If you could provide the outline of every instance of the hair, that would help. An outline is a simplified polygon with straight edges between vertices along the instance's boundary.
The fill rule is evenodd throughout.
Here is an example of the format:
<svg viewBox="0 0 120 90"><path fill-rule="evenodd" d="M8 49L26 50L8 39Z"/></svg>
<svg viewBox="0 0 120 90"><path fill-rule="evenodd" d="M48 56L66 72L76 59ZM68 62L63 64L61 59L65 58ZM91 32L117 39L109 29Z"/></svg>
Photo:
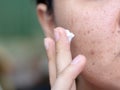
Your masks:
<svg viewBox="0 0 120 90"><path fill-rule="evenodd" d="M53 11L53 0L36 0L37 5L38 4L42 3L47 5L48 13L52 13Z"/></svg>

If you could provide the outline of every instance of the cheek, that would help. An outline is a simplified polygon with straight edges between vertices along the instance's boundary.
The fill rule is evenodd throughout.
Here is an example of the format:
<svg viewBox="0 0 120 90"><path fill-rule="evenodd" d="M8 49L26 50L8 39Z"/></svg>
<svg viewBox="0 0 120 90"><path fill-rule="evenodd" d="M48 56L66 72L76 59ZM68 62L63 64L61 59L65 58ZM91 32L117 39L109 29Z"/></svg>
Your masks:
<svg viewBox="0 0 120 90"><path fill-rule="evenodd" d="M95 82L98 81L102 80L105 81L103 78L103 75L101 78L100 74L104 75L104 76L109 76L109 73L113 73L109 67L113 66L117 66L112 63L115 58L115 53L119 53L120 49L120 43L118 39L120 38L120 35L116 32L118 31L117 24L116 15L117 17L116 11L110 11L106 9L102 9L104 10L98 8L97 10L92 9L80 10L72 10L72 8L70 12L66 10L67 11L63 12L62 11L56 14L56 24L57 26L61 26L70 30L75 34L75 37L72 42L71 49L73 57L73 59L76 55L81 54L85 55L87 58L87 63L86 68L84 71L84 76L87 77L87 80L90 80ZM98 78L99 76L99 80L97 80ZM62 15L60 14L61 12L62 14ZM112 71L114 71L113 69ZM91 73L92 71L92 75ZM66 12L68 13L65 13ZM104 73L105 72L107 73ZM119 76L119 73L118 74ZM92 77L92 80L91 79Z"/></svg>
<svg viewBox="0 0 120 90"><path fill-rule="evenodd" d="M73 53L74 51L73 56L75 56L80 53L84 54L89 57L90 57L91 55L92 59L96 57L96 58L100 57L102 58L106 58L109 54L109 58L113 59L113 53L119 51L115 51L115 47L118 49L119 45L116 47L116 44L120 42L118 40L119 36L117 32L116 32L117 30L116 17L113 13L113 12L103 9L104 10L99 9L95 11L94 10L86 11L85 10L81 12L77 13L74 12L71 19L72 24L70 25L72 26L70 30L72 30L76 36L73 41L72 45L73 51L72 49ZM107 19L106 17L107 15ZM108 58L107 59L108 61Z"/></svg>
<svg viewBox="0 0 120 90"><path fill-rule="evenodd" d="M74 9L74 11L71 7L71 9L65 9L64 12L60 10L56 10L55 16L56 26L61 26L65 28L70 30L76 35L73 41L72 42L72 53L73 57L74 57L80 53L85 55L90 58L90 59L95 60L99 58L103 59L104 57L104 62L110 59L112 60L114 56L114 53L118 53L118 50L117 52L119 46L116 46L117 43L119 43L114 32L116 32L117 29L116 28L116 10L108 10L108 8L103 9L99 8L93 9L83 9L85 10L79 9ZM117 49L117 50L114 48L115 46ZM66 8L68 7L63 7ZM62 12L62 16L61 14ZM107 15L107 19L106 17ZM106 58L107 56L107 60Z"/></svg>
<svg viewBox="0 0 120 90"><path fill-rule="evenodd" d="M115 6L114 4L112 8L111 9L111 4L109 4L102 7L99 6L95 8L93 7L84 8L76 5L76 7L72 8L74 7L62 6L65 8L64 10L60 9L59 8L55 10L55 16L56 26L61 26L72 31L76 36L73 41L72 45L73 57L80 53L81 53L89 57L91 57L91 59L95 59L99 57L103 59L103 58L110 57L105 60L111 59L112 60L114 56L114 53L118 53L118 52L120 49L119 42L118 38L120 37L117 32L118 30L118 16L119 10L118 8L114 8ZM116 47L117 49L113 48ZM70 9L67 9L68 8Z"/></svg>
<svg viewBox="0 0 120 90"><path fill-rule="evenodd" d="M120 72L118 70L119 64L120 66L120 61L115 59L120 59L120 57L117 57L117 56L120 52L120 30L118 18L119 9L111 7L112 6L107 6L105 7L90 8L82 9L78 8L74 9L71 8L62 10L56 10L55 12L55 16L56 26L61 26L72 31L75 35L75 37L72 42L71 47L71 49L73 57L73 59L76 55L81 54L85 55L87 58L87 64L85 70L83 71L83 75L89 82L92 81L94 81L91 83L97 84L98 81L100 83L97 85L103 85L103 84L106 80L106 83L115 81L118 80L113 77L118 77L120 76Z"/></svg>
<svg viewBox="0 0 120 90"><path fill-rule="evenodd" d="M120 35L119 31L120 29L118 24L117 17L118 14L115 10L114 12L110 11L103 9L105 10L92 11L93 13L86 11L73 15L75 19L71 19L73 23L72 24L72 33L73 31L76 36L73 40L72 43L72 49L71 47L73 57L73 59L76 55L81 54L85 55L87 58L87 64L85 70L84 69L83 74L86 78L87 76L87 80L92 81L93 81L94 84L99 82L99 85L106 81L107 83L110 81L110 82L114 82L116 79L120 74L120 73L118 70L120 63L118 60L120 59L120 57L117 57L118 54L119 56L120 50ZM112 80L108 80L110 79ZM100 76L101 75L103 76Z"/></svg>

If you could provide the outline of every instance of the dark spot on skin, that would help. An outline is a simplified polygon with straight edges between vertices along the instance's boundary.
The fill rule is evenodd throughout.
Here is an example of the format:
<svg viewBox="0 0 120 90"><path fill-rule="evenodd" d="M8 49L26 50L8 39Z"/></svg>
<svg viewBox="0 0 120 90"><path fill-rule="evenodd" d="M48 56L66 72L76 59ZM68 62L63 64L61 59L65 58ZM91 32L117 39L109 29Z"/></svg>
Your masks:
<svg viewBox="0 0 120 90"><path fill-rule="evenodd" d="M113 35L115 32L116 31L112 31Z"/></svg>
<svg viewBox="0 0 120 90"><path fill-rule="evenodd" d="M109 74L112 75L112 73Z"/></svg>
<svg viewBox="0 0 120 90"><path fill-rule="evenodd" d="M120 51L118 54L116 53L117 56L120 56Z"/></svg>
<svg viewBox="0 0 120 90"><path fill-rule="evenodd" d="M88 31L88 34L90 34L90 31Z"/></svg>
<svg viewBox="0 0 120 90"><path fill-rule="evenodd" d="M120 30L118 30L118 34L120 34Z"/></svg>
<svg viewBox="0 0 120 90"><path fill-rule="evenodd" d="M110 39L110 37L105 38L108 39Z"/></svg>
<svg viewBox="0 0 120 90"><path fill-rule="evenodd" d="M115 55L116 55L115 51L114 54Z"/></svg>
<svg viewBox="0 0 120 90"><path fill-rule="evenodd" d="M93 62L92 65L95 65L95 62Z"/></svg>
<svg viewBox="0 0 120 90"><path fill-rule="evenodd" d="M96 42L97 41L92 41L92 44L95 44Z"/></svg>
<svg viewBox="0 0 120 90"><path fill-rule="evenodd" d="M86 35L86 33L83 34Z"/></svg>
<svg viewBox="0 0 120 90"><path fill-rule="evenodd" d="M91 29L91 31L94 31L94 29Z"/></svg>
<svg viewBox="0 0 120 90"><path fill-rule="evenodd" d="M95 53L92 49L90 53L92 55L94 55Z"/></svg>

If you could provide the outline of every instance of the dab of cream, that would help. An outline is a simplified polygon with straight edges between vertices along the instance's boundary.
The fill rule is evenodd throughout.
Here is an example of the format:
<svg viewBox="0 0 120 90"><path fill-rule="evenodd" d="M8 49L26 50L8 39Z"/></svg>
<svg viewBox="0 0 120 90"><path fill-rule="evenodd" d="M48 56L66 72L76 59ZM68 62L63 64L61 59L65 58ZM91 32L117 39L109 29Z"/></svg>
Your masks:
<svg viewBox="0 0 120 90"><path fill-rule="evenodd" d="M70 43L71 41L74 37L75 35L71 32L69 30L65 30L67 36L69 40Z"/></svg>

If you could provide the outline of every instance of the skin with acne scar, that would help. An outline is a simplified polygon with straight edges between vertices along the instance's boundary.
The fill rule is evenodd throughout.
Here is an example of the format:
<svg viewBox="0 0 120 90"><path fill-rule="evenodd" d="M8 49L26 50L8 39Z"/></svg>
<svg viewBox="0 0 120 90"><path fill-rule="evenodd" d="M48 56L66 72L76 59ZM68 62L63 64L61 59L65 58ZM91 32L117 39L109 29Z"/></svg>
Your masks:
<svg viewBox="0 0 120 90"><path fill-rule="evenodd" d="M53 0L53 11L52 15L48 15L47 21L51 20L51 21L46 23L49 25L45 25L44 21L42 25L43 26L46 36L51 37L54 39L52 36L54 36L53 29L56 27L62 27L69 30L70 32L74 33L75 37L72 39L71 44L71 48L72 58L74 59L77 55L81 54L85 56L87 61L84 69L77 78L78 84L77 90L120 90L120 69L119 71L120 65L120 0Z"/></svg>
<svg viewBox="0 0 120 90"><path fill-rule="evenodd" d="M54 10L55 22L56 26L62 26L62 27L70 29L75 35L77 37L73 38L73 39L71 47L73 58L77 55L80 54L82 54L86 56L87 58L87 64L84 71L83 71L82 75L87 81L92 83L94 85L101 87L109 86L113 87L117 87L116 86L120 88L120 84L119 86L120 80L117 78L120 78L120 71L118 71L118 68L120 68L120 54L119 56L120 50L120 33L118 33L120 29L120 0L116 0L116 2L113 0L91 1L89 2L80 0L78 2L74 0L66 1L68 0L62 1L55 0L54 3L55 3L54 8L55 6ZM60 8L61 6L61 4L64 9ZM94 67L93 65L94 62Z"/></svg>

